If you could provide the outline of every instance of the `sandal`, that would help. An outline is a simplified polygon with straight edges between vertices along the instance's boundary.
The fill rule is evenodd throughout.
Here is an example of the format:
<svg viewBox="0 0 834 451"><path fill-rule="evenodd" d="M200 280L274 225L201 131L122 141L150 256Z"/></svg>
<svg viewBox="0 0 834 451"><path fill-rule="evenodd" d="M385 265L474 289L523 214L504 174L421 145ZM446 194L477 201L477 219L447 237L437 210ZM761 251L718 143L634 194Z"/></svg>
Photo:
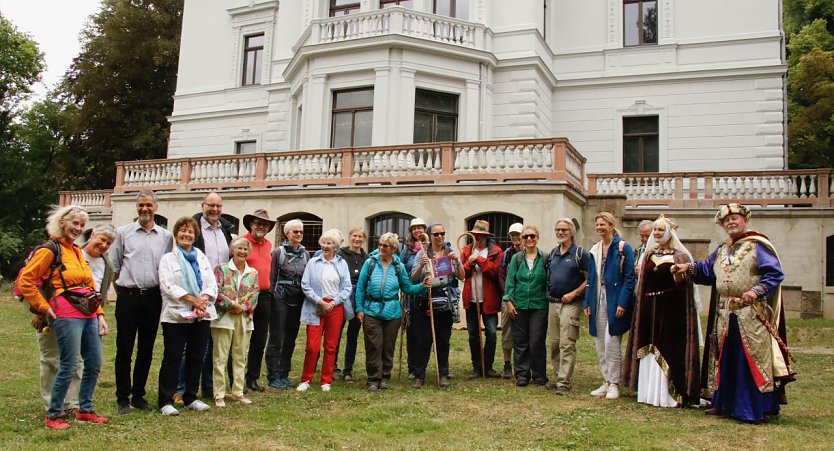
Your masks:
<svg viewBox="0 0 834 451"><path fill-rule="evenodd" d="M354 380L351 374L349 373L347 373L343 375L343 379L346 383L350 384L354 383Z"/></svg>

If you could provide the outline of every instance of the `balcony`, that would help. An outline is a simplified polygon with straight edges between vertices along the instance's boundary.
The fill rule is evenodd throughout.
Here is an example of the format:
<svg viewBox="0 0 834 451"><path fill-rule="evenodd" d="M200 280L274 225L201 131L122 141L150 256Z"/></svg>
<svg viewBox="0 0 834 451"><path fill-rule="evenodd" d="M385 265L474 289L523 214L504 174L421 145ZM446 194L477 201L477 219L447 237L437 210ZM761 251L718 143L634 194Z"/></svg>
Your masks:
<svg viewBox="0 0 834 451"><path fill-rule="evenodd" d="M762 206L833 207L834 203L832 192L832 169L814 169L808 170L721 172L641 173L619 174L588 174L588 195L626 195L628 207L652 206L682 208L709 208L732 202Z"/></svg>
<svg viewBox="0 0 834 451"><path fill-rule="evenodd" d="M491 33L484 25L401 7L393 7L336 17L312 20L310 25L293 48L293 53L298 53L302 47L314 45L350 41L381 36L399 35L476 50L489 51Z"/></svg>

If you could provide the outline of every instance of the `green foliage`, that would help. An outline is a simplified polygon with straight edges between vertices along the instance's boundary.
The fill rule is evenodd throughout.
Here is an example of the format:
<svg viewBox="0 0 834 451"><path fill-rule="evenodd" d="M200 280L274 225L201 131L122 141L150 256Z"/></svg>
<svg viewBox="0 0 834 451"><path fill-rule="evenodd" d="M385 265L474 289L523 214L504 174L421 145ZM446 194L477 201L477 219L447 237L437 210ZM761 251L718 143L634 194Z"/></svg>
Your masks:
<svg viewBox="0 0 834 451"><path fill-rule="evenodd" d="M788 93L789 159L791 168L813 168L834 166L834 2L827 0L784 0L784 22L787 35L788 68L787 85Z"/></svg>
<svg viewBox="0 0 834 451"><path fill-rule="evenodd" d="M0 110L6 113L12 110L18 102L31 92L31 85L38 81L44 66L43 57L36 44L28 35L17 31L13 24L0 14Z"/></svg>
<svg viewBox="0 0 834 451"><path fill-rule="evenodd" d="M70 99L79 109L72 125L72 134L80 139L69 144L77 151L79 163L70 187L89 189L111 188L115 181L115 162L121 160L149 159L165 157L170 126L166 118L172 111L176 79L183 4L183 0L103 0L101 11L93 17L82 35L83 49L73 63L64 80L64 87Z"/></svg>

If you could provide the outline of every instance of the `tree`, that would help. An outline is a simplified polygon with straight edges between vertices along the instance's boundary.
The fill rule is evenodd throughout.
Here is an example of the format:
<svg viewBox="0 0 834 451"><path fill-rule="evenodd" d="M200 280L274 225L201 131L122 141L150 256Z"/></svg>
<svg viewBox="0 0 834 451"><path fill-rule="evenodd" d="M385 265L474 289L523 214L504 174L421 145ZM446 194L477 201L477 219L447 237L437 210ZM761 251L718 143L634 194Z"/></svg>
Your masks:
<svg viewBox="0 0 834 451"><path fill-rule="evenodd" d="M792 168L834 167L834 2L827 0L784 0L784 23L787 36L788 68L787 84L788 94L788 117L789 161Z"/></svg>
<svg viewBox="0 0 834 451"><path fill-rule="evenodd" d="M79 108L70 132L78 138L69 144L80 154L78 170L70 188L96 189L113 187L115 180L115 161L162 158L166 154L169 131L169 124L166 117L172 112L176 79L183 5L183 0L103 0L101 10L82 33L83 48L64 78L63 88L69 95L69 100Z"/></svg>

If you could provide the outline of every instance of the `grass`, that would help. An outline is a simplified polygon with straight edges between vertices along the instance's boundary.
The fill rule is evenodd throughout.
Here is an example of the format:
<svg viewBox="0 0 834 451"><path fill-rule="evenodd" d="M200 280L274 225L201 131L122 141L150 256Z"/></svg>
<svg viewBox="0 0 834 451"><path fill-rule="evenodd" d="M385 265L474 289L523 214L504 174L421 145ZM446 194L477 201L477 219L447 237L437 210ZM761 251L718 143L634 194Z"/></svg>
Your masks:
<svg viewBox="0 0 834 451"><path fill-rule="evenodd" d="M38 351L27 312L5 292L0 297L0 316L6 319L0 325L0 428L0 449L76 448L81 449L237 449L358 449L831 449L834 445L834 320L795 320L788 323L791 344L798 358L799 381L788 386L790 405L783 406L782 415L767 425L753 426L722 418L710 417L695 409L658 409L636 403L632 392L625 390L618 401L593 400L587 393L600 383L592 340L587 336L587 322L583 321L573 393L560 398L540 387L517 388L507 380L466 380L469 362L465 331L454 331L450 366L457 376L450 391L436 389L431 379L422 390L411 389L407 380L393 380L391 391L370 394L364 390L364 355L361 343L355 373L361 380L351 386L337 381L328 395L319 391L317 383L306 393L273 390L251 396L255 404L244 406L229 403L229 407L202 413L184 412L177 418L164 418L157 413L136 412L122 417L115 413L113 362L115 333L104 338L104 363L95 398L97 412L112 419L106 426L76 425L66 431L50 431L43 428L42 403L38 391ZM154 404L162 342L159 337L148 389L150 401ZM303 357L303 332L295 356L292 378L297 381ZM116 324L108 310L111 327Z"/></svg>

